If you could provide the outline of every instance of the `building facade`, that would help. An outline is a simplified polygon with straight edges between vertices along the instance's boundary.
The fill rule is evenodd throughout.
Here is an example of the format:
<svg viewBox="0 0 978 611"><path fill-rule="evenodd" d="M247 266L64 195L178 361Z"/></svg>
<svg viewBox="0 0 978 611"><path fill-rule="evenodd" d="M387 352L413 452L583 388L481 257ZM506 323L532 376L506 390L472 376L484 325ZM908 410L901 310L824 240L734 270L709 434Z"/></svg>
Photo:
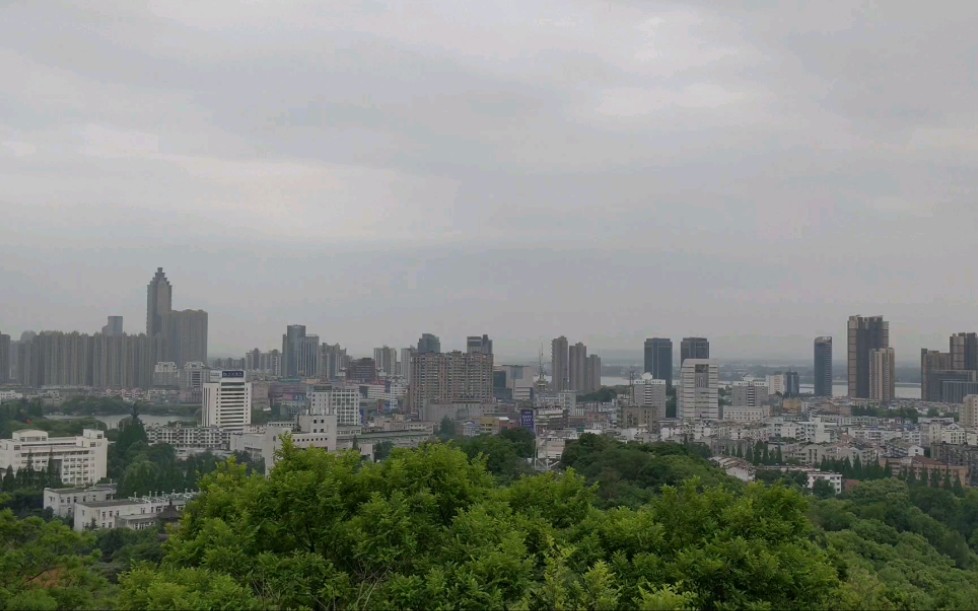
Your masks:
<svg viewBox="0 0 978 611"><path fill-rule="evenodd" d="M670 389L673 382L673 347L672 340L668 338L647 338L644 343L644 373L649 373L656 379L664 380Z"/></svg>
<svg viewBox="0 0 978 611"><path fill-rule="evenodd" d="M587 370L587 348L583 343L578 342L568 348L568 389L576 391L587 392L586 374Z"/></svg>
<svg viewBox="0 0 978 611"><path fill-rule="evenodd" d="M466 352L471 353L479 353L491 355L493 354L492 340L485 333L481 336L468 336L466 340Z"/></svg>
<svg viewBox="0 0 978 611"><path fill-rule="evenodd" d="M719 420L721 416L719 402L719 375L716 360L688 358L682 362L680 385L677 391L677 418L688 420Z"/></svg>
<svg viewBox="0 0 978 611"><path fill-rule="evenodd" d="M72 486L93 484L107 476L107 455L108 441L101 430L85 429L81 436L55 438L49 437L48 432L36 430L13 431L11 439L0 440L0 471L5 471L9 466L15 473L22 469L29 468L35 471L46 471L51 464L58 471L61 482Z"/></svg>
<svg viewBox="0 0 978 611"><path fill-rule="evenodd" d="M871 385L870 376L872 351L885 349L889 347L889 323L885 321L882 316L865 317L856 315L849 318L847 328L847 351L848 397L853 398L860 398L867 399L871 398Z"/></svg>
<svg viewBox="0 0 978 611"><path fill-rule="evenodd" d="M682 339L681 344L681 363L688 359L696 359L701 360L710 359L710 346L707 338L699 337L687 337Z"/></svg>
<svg viewBox="0 0 978 611"><path fill-rule="evenodd" d="M821 336L814 339L814 395L818 397L832 397L832 392L833 371L832 362L832 337L826 336Z"/></svg>
<svg viewBox="0 0 978 611"><path fill-rule="evenodd" d="M212 381L203 384L202 403L202 418L201 427L219 427L234 430L240 430L251 424L251 382L247 382L245 370L226 370L212 372Z"/></svg>
<svg viewBox="0 0 978 611"><path fill-rule="evenodd" d="M569 380L569 344L566 336L561 336L552 340L551 369L552 369L551 388L554 392L558 392L570 389Z"/></svg>
<svg viewBox="0 0 978 611"><path fill-rule="evenodd" d="M895 353L893 348L889 347L870 351L870 399L875 401L886 402L892 401L895 397Z"/></svg>
<svg viewBox="0 0 978 611"><path fill-rule="evenodd" d="M423 415L426 406L432 404L475 403L483 404L493 402L493 356L479 353L470 354L457 351L446 353L424 353L420 352L413 357L408 394L409 409L416 415Z"/></svg>

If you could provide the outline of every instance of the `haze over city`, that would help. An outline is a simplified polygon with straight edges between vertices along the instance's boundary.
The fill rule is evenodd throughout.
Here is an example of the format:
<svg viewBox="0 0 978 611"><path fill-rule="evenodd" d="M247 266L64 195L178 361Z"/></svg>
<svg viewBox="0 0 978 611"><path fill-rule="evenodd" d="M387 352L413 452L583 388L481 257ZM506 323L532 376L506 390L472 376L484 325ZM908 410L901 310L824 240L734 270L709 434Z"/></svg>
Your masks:
<svg viewBox="0 0 978 611"><path fill-rule="evenodd" d="M480 7L449 2L384 6L372 3L103 3L89 7L53 2L8 4L0 10L0 111L0 241L3 333L48 329L96 331L110 314L124 315L128 332L142 328L147 274L162 265L175 285L175 303L209 311L210 353L231 355L277 346L285 324L300 323L360 354L379 344L411 345L424 330L436 333L453 349L472 333L489 333L501 355L531 357L561 333L601 351L640 350L644 337L709 336L715 357L808 359L816 334L844 338L846 318L857 313L887 317L898 361L914 362L922 346L944 347L949 333L977 326L967 264L977 256L975 197L975 10L964 2L925 12L917 3L789 4L757 11L710 3L501 2Z"/></svg>

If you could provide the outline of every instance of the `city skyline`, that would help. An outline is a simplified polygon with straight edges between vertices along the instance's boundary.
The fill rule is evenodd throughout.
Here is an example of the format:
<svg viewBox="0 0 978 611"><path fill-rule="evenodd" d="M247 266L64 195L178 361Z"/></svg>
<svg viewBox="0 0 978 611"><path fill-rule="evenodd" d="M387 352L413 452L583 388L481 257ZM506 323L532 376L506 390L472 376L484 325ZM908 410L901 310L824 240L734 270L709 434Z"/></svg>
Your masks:
<svg viewBox="0 0 978 611"><path fill-rule="evenodd" d="M907 4L780 6L757 10L714 3L509 3L505 10L471 10L448 2L423 12L371 3L346 7L250 5L243 11L215 2L179 10L163 3L102 12L55 1L10 5L0 26L7 52L0 60L7 73L31 77L0 84L6 109L0 131L0 160L5 168L0 247L4 333L56 328L96 331L108 315L125 315L130 332L139 329L146 297L133 291L163 261L183 300L209 312L213 354L239 354L258 345L270 349L285 326L299 320L362 354L383 343L407 346L431 326L454 349L477 329L494 337L499 353L532 356L549 338L568 332L594 350L635 349L645 337L707 336L717 357L792 357L809 354L812 336L842 337L849 314L883 312L893 324L892 344L901 363L955 329L976 328L973 290L956 275L961 263L978 256L971 229L978 225L972 110L978 97L969 62L978 15L964 2L935 11Z"/></svg>

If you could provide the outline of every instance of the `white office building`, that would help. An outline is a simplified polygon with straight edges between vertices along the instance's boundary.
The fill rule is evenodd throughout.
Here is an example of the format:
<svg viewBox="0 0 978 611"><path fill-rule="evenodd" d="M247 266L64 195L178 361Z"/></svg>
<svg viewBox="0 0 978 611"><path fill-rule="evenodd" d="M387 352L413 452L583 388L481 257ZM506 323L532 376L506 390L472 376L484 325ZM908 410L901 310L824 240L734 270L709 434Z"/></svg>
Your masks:
<svg viewBox="0 0 978 611"><path fill-rule="evenodd" d="M694 359L690 358L683 361L677 397L677 417L686 420L719 420L721 415L719 404L719 381L718 366L716 361L708 359Z"/></svg>
<svg viewBox="0 0 978 611"><path fill-rule="evenodd" d="M56 438L50 438L47 432L38 430L24 430L13 432L11 439L0 440L0 472L12 467L15 473L29 464L34 471L43 471L48 469L49 461L53 461L63 483L74 486L93 484L107 476L107 454L108 442L101 430L85 429L81 436Z"/></svg>
<svg viewBox="0 0 978 611"><path fill-rule="evenodd" d="M45 488L43 494L43 509L51 509L54 515L63 518L73 517L75 505L77 503L99 502L115 499L116 485L108 482L108 484L97 484L91 487Z"/></svg>
<svg viewBox="0 0 978 611"><path fill-rule="evenodd" d="M75 504L73 524L74 530L80 532L91 529L127 528L137 530L155 527L162 513L171 507L177 511L182 511L186 504L196 496L196 491L134 498L99 501L79 502Z"/></svg>
<svg viewBox="0 0 978 611"><path fill-rule="evenodd" d="M251 383L247 381L245 371L241 370L224 370L212 372L211 381L204 384L202 391L202 419L201 426L206 427L219 427L234 430L240 430L251 424Z"/></svg>
<svg viewBox="0 0 978 611"><path fill-rule="evenodd" d="M348 387L336 385L316 385L309 394L311 415L327 415L332 414L336 415L339 426L362 426L360 407L360 393L358 387Z"/></svg>

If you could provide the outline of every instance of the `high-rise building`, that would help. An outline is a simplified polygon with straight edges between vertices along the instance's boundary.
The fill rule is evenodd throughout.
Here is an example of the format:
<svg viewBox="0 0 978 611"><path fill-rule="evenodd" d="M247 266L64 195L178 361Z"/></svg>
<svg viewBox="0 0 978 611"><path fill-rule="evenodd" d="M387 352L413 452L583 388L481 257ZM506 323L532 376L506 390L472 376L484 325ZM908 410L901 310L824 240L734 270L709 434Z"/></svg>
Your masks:
<svg viewBox="0 0 978 611"><path fill-rule="evenodd" d="M202 362L187 362L184 366L181 372L179 385L180 387L180 398L183 403L194 403L203 401L203 386L210 381L210 369Z"/></svg>
<svg viewBox="0 0 978 611"><path fill-rule="evenodd" d="M579 342L569 347L568 354L568 389L576 391L586 392L587 349L583 343Z"/></svg>
<svg viewBox="0 0 978 611"><path fill-rule="evenodd" d="M833 376L832 367L832 337L826 336L821 336L814 339L814 395L820 397L831 397Z"/></svg>
<svg viewBox="0 0 978 611"><path fill-rule="evenodd" d="M340 372L346 368L348 359L346 350L337 343L332 345L324 343L320 348L320 353L318 373L319 378L326 381L338 379Z"/></svg>
<svg viewBox="0 0 978 611"><path fill-rule="evenodd" d="M447 353L418 352L413 357L408 394L409 409L417 416L425 419L427 406L434 404L445 404L466 402L479 403L491 403L493 399L493 355L478 353L469 354L458 351Z"/></svg>
<svg viewBox="0 0 978 611"><path fill-rule="evenodd" d="M11 340L10 336L2 333L0 333L0 384L7 383L10 378L11 362L10 364L11 346Z"/></svg>
<svg viewBox="0 0 978 611"><path fill-rule="evenodd" d="M664 417L667 400L667 385L665 380L657 379L650 373L646 373L640 378L634 381L631 387L632 392L631 396L631 400L634 405L646 407L650 406L657 408L657 418Z"/></svg>
<svg viewBox="0 0 978 611"><path fill-rule="evenodd" d="M870 399L882 402L888 402L893 400L895 396L895 356L894 349L890 347L871 350L870 355Z"/></svg>
<svg viewBox="0 0 978 611"><path fill-rule="evenodd" d="M654 379L666 380L667 388L671 388L673 381L673 347L672 340L668 338L647 338L644 343L644 372L652 375Z"/></svg>
<svg viewBox="0 0 978 611"><path fill-rule="evenodd" d="M971 429L978 428L978 395L969 395L964 398L964 402L960 411L959 418L959 424L962 428Z"/></svg>
<svg viewBox="0 0 978 611"><path fill-rule="evenodd" d="M681 342L681 363L690 358L704 360L710 358L710 346L707 338L699 337L684 337Z"/></svg>
<svg viewBox="0 0 978 611"><path fill-rule="evenodd" d="M392 377L398 374L397 349L386 346L379 348L374 348L373 353L373 357L378 368L385 373L387 377Z"/></svg>
<svg viewBox="0 0 978 611"><path fill-rule="evenodd" d="M558 392L570 389L569 382L569 347L567 337L561 336L552 340L552 354L551 363L552 371L551 390Z"/></svg>
<svg viewBox="0 0 978 611"><path fill-rule="evenodd" d="M411 380L411 366L413 357L418 353L415 347L408 347L406 348L402 348L400 352L399 375L406 380Z"/></svg>
<svg viewBox="0 0 978 611"><path fill-rule="evenodd" d="M681 369L680 385L677 391L677 418L683 419L708 420L718 420L722 417L719 404L719 383L718 366L715 360L688 358L683 363Z"/></svg>
<svg viewBox="0 0 978 611"><path fill-rule="evenodd" d="M474 353L493 354L492 342L486 334L481 335L483 336L468 336L466 340L466 351L469 353Z"/></svg>
<svg viewBox="0 0 978 611"><path fill-rule="evenodd" d="M796 397L800 395L800 374L796 371L786 371L784 374L784 397Z"/></svg>
<svg viewBox="0 0 978 611"><path fill-rule="evenodd" d="M282 366L280 376L288 378L292 378L299 377L303 350L303 341L306 336L306 325L291 324L287 326L286 332L282 337Z"/></svg>
<svg viewBox="0 0 978 611"><path fill-rule="evenodd" d="M889 348L889 323L885 321L882 316L865 317L856 315L849 318L847 328L847 350L848 394L850 398L871 398L870 385L871 351Z"/></svg>
<svg viewBox="0 0 978 611"><path fill-rule="evenodd" d="M921 349L921 399L925 401L943 401L942 392L942 383L944 379L956 379L954 378L945 378L943 374L953 369L951 353L925 349Z"/></svg>
<svg viewBox="0 0 978 611"><path fill-rule="evenodd" d="M178 367L182 367L184 363L198 361L207 362L208 324L208 313L202 310L183 310L179 311L171 310L161 315L162 327L161 333L163 344L162 360L176 363Z"/></svg>
<svg viewBox="0 0 978 611"><path fill-rule="evenodd" d="M251 403L252 383L247 381L245 370L225 370L218 372L212 372L211 380L203 385L202 412L202 420L201 425L205 427L214 426L236 430L242 430L251 423Z"/></svg>
<svg viewBox="0 0 978 611"><path fill-rule="evenodd" d="M108 336L118 336L123 334L123 316L108 316L106 325L102 327L101 334Z"/></svg>
<svg viewBox="0 0 978 611"><path fill-rule="evenodd" d="M441 353L441 348L440 339L432 333L423 333L418 342L417 348L418 354L437 353Z"/></svg>
<svg viewBox="0 0 978 611"><path fill-rule="evenodd" d="M951 360L951 369L960 370L968 370L973 371L978 370L978 333L971 333L961 332L951 336L949 341Z"/></svg>
<svg viewBox="0 0 978 611"><path fill-rule="evenodd" d="M163 267L159 267L148 285L147 290L147 312L146 335L152 337L162 331L162 315L172 310L172 287L163 271Z"/></svg>
<svg viewBox="0 0 978 611"><path fill-rule="evenodd" d="M600 356L592 354L587 356L585 370L584 391L588 393L592 393L601 389L601 382L602 364Z"/></svg>

